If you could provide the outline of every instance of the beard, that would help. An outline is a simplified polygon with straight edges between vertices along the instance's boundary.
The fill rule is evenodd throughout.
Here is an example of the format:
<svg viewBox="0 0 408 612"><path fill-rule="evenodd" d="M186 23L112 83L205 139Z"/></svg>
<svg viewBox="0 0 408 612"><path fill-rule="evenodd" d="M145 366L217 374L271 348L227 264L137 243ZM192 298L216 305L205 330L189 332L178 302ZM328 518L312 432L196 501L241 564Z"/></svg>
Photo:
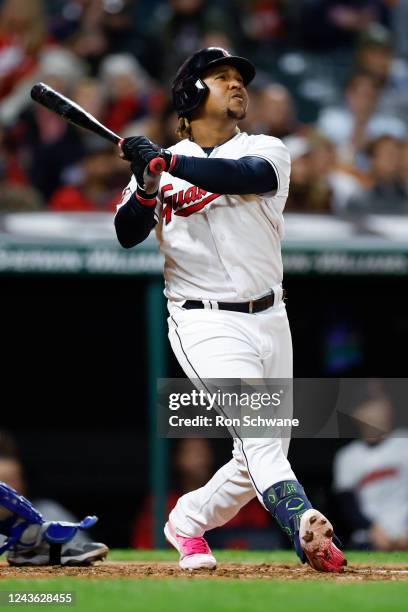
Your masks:
<svg viewBox="0 0 408 612"><path fill-rule="evenodd" d="M242 120L246 117L247 111L247 110L243 108L243 109L238 111L227 108L227 116L238 121Z"/></svg>

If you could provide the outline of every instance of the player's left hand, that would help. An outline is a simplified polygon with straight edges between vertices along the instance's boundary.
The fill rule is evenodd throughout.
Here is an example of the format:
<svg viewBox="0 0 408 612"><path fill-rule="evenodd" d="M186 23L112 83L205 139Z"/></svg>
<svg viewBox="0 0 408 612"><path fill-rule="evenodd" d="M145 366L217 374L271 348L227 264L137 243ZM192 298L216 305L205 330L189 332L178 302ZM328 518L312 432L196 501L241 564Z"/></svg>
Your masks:
<svg viewBox="0 0 408 612"><path fill-rule="evenodd" d="M141 197L146 198L150 198L156 196L160 181L160 175L154 175L149 172L147 163L139 154L136 150L133 151L126 146L126 140L133 140L131 139L126 139L120 144L121 152L120 157L125 160L130 162L132 172L136 179L138 192Z"/></svg>
<svg viewBox="0 0 408 612"><path fill-rule="evenodd" d="M121 146L125 159L131 160L137 156L141 158L148 164L153 158L160 157L166 162L165 172L171 170L174 164L175 159L171 151L160 147L144 136L133 137L125 138Z"/></svg>

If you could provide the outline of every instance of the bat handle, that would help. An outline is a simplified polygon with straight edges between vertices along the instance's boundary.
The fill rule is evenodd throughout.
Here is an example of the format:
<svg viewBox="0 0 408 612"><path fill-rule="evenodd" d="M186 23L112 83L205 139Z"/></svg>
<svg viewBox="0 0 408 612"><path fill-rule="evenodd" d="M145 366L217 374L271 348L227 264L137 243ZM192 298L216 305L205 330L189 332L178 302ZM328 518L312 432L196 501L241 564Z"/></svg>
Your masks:
<svg viewBox="0 0 408 612"><path fill-rule="evenodd" d="M166 162L163 158L159 157L156 157L149 162L149 171L150 173L155 175L159 175L165 170L166 166Z"/></svg>

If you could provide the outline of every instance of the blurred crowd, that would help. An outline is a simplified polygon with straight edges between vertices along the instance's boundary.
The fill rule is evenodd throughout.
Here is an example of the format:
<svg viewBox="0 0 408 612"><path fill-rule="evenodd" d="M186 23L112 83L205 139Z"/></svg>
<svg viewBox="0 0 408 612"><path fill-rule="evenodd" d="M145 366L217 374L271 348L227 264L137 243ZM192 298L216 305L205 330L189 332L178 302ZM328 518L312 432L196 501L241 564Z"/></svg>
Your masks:
<svg viewBox="0 0 408 612"><path fill-rule="evenodd" d="M303 3L286 0L75 0L0 0L0 211L113 211L129 178L129 165L119 158L114 146L91 134L71 126L29 99L32 85L41 80L79 103L120 136L144 134L165 147L176 143L176 118L169 102L169 86L179 64L191 53L204 46L220 46L253 59L259 73L250 89L251 107L240 128L251 133L264 133L284 139L293 158L291 188L286 210L292 212L328 213L345 216L369 213L406 214L408 205L408 0L309 0Z"/></svg>

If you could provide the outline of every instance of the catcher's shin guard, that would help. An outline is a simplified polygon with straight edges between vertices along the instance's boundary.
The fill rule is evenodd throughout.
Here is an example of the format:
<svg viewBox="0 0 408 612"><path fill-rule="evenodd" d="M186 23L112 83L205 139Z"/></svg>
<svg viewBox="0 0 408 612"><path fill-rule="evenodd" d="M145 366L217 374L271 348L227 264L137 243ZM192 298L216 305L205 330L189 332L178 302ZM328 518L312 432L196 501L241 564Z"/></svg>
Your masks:
<svg viewBox="0 0 408 612"><path fill-rule="evenodd" d="M3 482L0 482L0 533L6 536L7 540L0 548L0 554L8 550L8 562L17 565L31 564L36 565L77 565L88 564L96 560L104 558L109 550L104 544L96 543L78 544L74 547L68 545L79 531L91 528L98 520L96 516L88 516L78 523L51 521L44 521L42 516L29 501Z"/></svg>
<svg viewBox="0 0 408 612"><path fill-rule="evenodd" d="M41 526L44 522L43 517L26 498L18 494L13 488L0 481L0 533L7 536L7 540L0 548L0 554L9 549L13 544L19 540L25 530L31 525Z"/></svg>

